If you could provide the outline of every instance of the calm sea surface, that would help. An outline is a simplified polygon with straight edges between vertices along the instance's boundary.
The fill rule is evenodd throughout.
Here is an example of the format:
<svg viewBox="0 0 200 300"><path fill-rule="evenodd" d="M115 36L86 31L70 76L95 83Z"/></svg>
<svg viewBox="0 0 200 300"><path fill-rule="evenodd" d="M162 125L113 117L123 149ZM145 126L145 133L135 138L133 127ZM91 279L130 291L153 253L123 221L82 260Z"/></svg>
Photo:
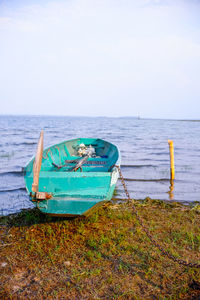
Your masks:
<svg viewBox="0 0 200 300"><path fill-rule="evenodd" d="M121 151L122 159L122 169L131 197L137 199L143 199L148 196L156 199L180 201L184 203L194 201L200 201L200 122L184 121L152 120L128 118L106 118L70 117L13 116L0 116L0 214L10 214L32 206L26 193L22 169L35 153L40 130L44 128L44 147L66 140L79 137L96 137L104 139L117 145ZM168 139L174 140L175 162L175 181L173 191L170 187L169 177L170 171ZM117 188L117 197L121 199L125 197L120 181L118 181Z"/></svg>

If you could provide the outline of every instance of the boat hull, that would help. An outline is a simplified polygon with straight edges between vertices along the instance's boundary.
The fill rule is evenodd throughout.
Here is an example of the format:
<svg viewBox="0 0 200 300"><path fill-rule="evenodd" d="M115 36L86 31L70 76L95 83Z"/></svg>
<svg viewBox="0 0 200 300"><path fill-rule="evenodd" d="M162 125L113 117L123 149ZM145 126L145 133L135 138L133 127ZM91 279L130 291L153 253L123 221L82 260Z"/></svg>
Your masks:
<svg viewBox="0 0 200 300"><path fill-rule="evenodd" d="M34 204L39 208L41 212L52 215L57 216L70 216L83 215L88 216L106 202L111 200L116 184L118 177L118 169L109 174L96 173L88 177L88 174L80 173L67 173L64 178L58 178L55 182L55 177L51 177L54 185L59 186L59 179L61 179L60 185L62 185L62 181L66 181L66 185L62 188L62 192L57 192L55 196L50 199L37 202L33 201ZM69 181L74 183L69 186ZM83 178L85 187L83 185L82 180ZM75 178L78 180L71 180ZM41 186L43 181L41 179ZM82 186L82 189L79 187ZM45 181L45 177L43 180ZM32 181L30 178L30 182ZM48 182L49 184L49 177Z"/></svg>
<svg viewBox="0 0 200 300"><path fill-rule="evenodd" d="M30 196L30 200L36 205L41 212L56 216L72 216L83 215L88 216L107 201L111 200L119 175L118 169L112 164L117 162L117 166L120 163L119 152L115 153L113 150L118 151L116 146L112 147L112 152L115 156L115 160L109 161L110 157L107 155L108 158L101 158L90 158L87 165L81 170L74 172L67 170L51 168L46 168L47 163L45 160L47 154L43 155L43 164L40 173L38 191L48 193L51 197L48 199L41 200L35 199L32 195L33 171L33 160L29 162L29 163L25 169L25 176L26 188ZM68 161L73 158L72 157L68 157ZM58 148L60 146L58 145L53 146ZM48 148L44 152L48 153ZM62 151L62 146L60 148ZM56 157L54 157L55 162Z"/></svg>

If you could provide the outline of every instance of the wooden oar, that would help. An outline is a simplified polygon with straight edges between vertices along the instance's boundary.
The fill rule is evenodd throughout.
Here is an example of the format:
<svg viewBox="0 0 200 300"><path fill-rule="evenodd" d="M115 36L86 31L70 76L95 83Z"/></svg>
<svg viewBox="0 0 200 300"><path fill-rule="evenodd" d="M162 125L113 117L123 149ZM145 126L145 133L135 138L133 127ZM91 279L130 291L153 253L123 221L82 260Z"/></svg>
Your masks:
<svg viewBox="0 0 200 300"><path fill-rule="evenodd" d="M32 191L36 193L38 192L39 180L39 175L41 167L43 151L43 138L44 134L43 130L41 130L40 137L38 143L37 150L34 162L33 169L33 178Z"/></svg>

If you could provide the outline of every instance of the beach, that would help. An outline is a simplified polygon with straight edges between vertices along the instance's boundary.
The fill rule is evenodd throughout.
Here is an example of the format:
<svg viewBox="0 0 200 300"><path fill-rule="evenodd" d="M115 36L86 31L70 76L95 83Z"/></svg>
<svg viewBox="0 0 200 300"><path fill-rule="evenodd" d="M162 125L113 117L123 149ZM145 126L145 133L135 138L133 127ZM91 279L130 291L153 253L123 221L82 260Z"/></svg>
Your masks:
<svg viewBox="0 0 200 300"><path fill-rule="evenodd" d="M174 262L162 254L152 243L146 235L133 213L132 205L134 205L144 224L163 248L176 257L194 263L200 263L200 240L199 231L200 221L199 204L188 206L174 202L164 202L147 198L143 201L133 201L129 203L114 204L108 203L89 218L80 217L69 219L52 218L44 215L35 209L25 210L18 214L3 217L0 219L1 243L0 275L1 289L0 295L2 299L72 299L200 299L200 271L196 268L189 268Z"/></svg>

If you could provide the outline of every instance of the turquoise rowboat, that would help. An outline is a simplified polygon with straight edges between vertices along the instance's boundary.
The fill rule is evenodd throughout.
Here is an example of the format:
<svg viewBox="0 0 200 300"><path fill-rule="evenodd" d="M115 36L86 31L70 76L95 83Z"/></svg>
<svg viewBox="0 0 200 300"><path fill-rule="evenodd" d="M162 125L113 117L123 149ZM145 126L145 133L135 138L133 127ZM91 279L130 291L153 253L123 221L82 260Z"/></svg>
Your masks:
<svg viewBox="0 0 200 300"><path fill-rule="evenodd" d="M120 152L116 146L108 142L101 139L89 138L81 138L69 140L52 146L43 150L43 130L41 133L36 156L28 163L24 169L24 175L26 188L32 202L44 213L57 216L64 216L89 215L98 207L111 199L114 191L119 174L117 166L120 166Z"/></svg>

